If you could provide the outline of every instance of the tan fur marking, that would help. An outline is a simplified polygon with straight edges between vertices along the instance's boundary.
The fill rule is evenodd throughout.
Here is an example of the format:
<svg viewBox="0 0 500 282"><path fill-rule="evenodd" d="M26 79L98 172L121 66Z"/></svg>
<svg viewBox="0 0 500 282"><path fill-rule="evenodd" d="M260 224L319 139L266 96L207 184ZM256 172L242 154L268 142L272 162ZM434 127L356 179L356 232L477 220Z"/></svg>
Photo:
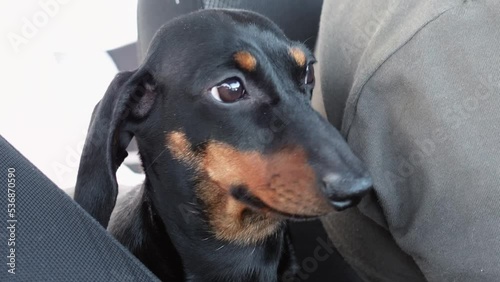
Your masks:
<svg viewBox="0 0 500 282"><path fill-rule="evenodd" d="M198 195L204 202L206 206L206 210L210 223L214 229L216 238L232 242L243 245L254 244L261 242L277 231L282 221L280 218L268 213L248 210L248 207L233 198L216 184L208 179L204 179L197 188Z"/></svg>
<svg viewBox="0 0 500 282"><path fill-rule="evenodd" d="M241 152L228 145L220 143L211 143L207 147L202 165L208 176L214 182L222 189L227 191L236 185L245 185L253 195L257 197L269 206L279 211L290 214L309 216L313 216L325 214L331 211L331 207L325 198L318 190L314 171L308 164L304 151L298 148L288 148L269 156L265 156L257 152Z"/></svg>
<svg viewBox="0 0 500 282"><path fill-rule="evenodd" d="M191 149L191 145L184 133L175 131L168 134L166 138L166 146L175 158L183 162L197 170L201 180L196 189L199 198L202 199L206 206L206 210L210 223L214 229L215 237L219 239L233 242L244 245L258 243L274 233L278 228L282 220L272 215L248 210L248 207L236 200L229 195L227 190L223 190L208 177L202 166L203 155L195 155Z"/></svg>
<svg viewBox="0 0 500 282"><path fill-rule="evenodd" d="M195 165L198 160L194 153L191 149L191 145L183 132L173 131L167 135L166 145L172 154L174 158L182 161L190 165Z"/></svg>
<svg viewBox="0 0 500 282"><path fill-rule="evenodd" d="M302 67L305 66L306 60L306 56L305 54L300 48L296 47L291 47L290 50L289 49L291 55L294 59L297 64Z"/></svg>
<svg viewBox="0 0 500 282"><path fill-rule="evenodd" d="M257 61L255 57L250 53L247 51L239 51L234 55L234 59L239 66L242 69L250 72L255 70L256 69Z"/></svg>
<svg viewBox="0 0 500 282"><path fill-rule="evenodd" d="M196 169L200 181L196 189L198 197L204 202L208 218L217 238L244 245L258 243L276 232L282 222L281 217L267 210L254 210L233 198L229 192L232 187L239 185L245 185L251 193L270 207L281 212L294 215L314 216L326 214L332 210L327 200L316 188L316 180L314 171L307 162L306 152L299 148L286 148L272 155L263 155L254 151L240 151L230 145L214 141L208 143L203 153L195 154L191 149L191 145L183 132L172 132L167 135L166 145L175 158L182 161Z"/></svg>

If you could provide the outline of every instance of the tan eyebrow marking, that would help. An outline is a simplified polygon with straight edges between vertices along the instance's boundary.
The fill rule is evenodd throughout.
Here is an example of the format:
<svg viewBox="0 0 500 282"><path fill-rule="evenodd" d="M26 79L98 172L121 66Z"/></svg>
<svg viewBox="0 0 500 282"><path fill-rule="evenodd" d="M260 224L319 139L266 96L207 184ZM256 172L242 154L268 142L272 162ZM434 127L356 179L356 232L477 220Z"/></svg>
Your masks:
<svg viewBox="0 0 500 282"><path fill-rule="evenodd" d="M234 59L236 62L242 69L250 72L255 70L256 69L257 61L256 59L250 52L246 51L240 51L234 54Z"/></svg>
<svg viewBox="0 0 500 282"><path fill-rule="evenodd" d="M297 64L302 67L305 66L306 60L306 56L305 54L300 48L296 47L291 47L289 50L289 51L291 55L294 59Z"/></svg>

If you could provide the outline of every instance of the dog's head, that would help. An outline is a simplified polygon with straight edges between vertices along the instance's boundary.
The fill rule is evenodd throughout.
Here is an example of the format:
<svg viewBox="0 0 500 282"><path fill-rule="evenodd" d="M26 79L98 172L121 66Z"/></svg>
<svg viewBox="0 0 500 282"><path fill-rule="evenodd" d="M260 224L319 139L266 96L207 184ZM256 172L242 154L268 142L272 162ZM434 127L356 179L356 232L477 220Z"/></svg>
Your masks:
<svg viewBox="0 0 500 282"><path fill-rule="evenodd" d="M277 26L267 19L254 13L234 10L206 10L190 14L171 21L159 30L151 45L146 59L138 70L120 74L115 78L104 97L95 109L80 168L75 199L106 227L117 195L115 172L126 155L125 149L134 135L137 139L141 156L156 207L161 212L161 205L175 205L196 198L203 208L203 214L218 238L241 242L255 242L274 232L282 218L307 218L321 216L335 209L340 210L355 205L371 185L371 180L361 162L351 151L337 130L311 108L310 99L314 84L314 56L302 44L288 40Z"/></svg>

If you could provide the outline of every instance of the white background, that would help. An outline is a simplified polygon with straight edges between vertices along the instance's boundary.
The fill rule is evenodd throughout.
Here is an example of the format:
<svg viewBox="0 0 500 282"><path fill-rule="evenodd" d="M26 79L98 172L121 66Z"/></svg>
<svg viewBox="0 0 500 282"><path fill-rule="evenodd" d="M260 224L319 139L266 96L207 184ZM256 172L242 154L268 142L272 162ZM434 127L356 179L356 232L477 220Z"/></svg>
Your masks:
<svg viewBox="0 0 500 282"><path fill-rule="evenodd" d="M46 175L60 187L64 189L75 185L80 155L90 117L94 106L103 95L107 87L117 71L116 66L105 51L135 42L137 38L136 9L138 0L38 0L0 0L0 83L1 87L0 112L0 134L12 144ZM132 180L122 177L117 177L131 185L139 179L132 175Z"/></svg>

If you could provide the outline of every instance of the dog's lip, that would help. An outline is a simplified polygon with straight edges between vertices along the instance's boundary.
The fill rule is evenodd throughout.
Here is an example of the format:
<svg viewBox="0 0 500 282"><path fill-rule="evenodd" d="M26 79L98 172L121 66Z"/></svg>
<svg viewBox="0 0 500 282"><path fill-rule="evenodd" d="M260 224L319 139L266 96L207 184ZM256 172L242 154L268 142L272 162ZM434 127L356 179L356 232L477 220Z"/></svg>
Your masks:
<svg viewBox="0 0 500 282"><path fill-rule="evenodd" d="M259 211L267 212L287 219L298 220L302 220L315 219L321 215L313 215L293 214L286 212L284 212L270 206L254 195L243 187L234 187L230 190L231 192L231 196L235 199L250 207L252 209Z"/></svg>
<svg viewBox="0 0 500 282"><path fill-rule="evenodd" d="M287 219L300 221L305 220L315 219L319 217L321 215L314 215L316 216L310 215L308 215L292 214L280 211L271 207L268 207L269 211L279 216L283 217Z"/></svg>
<svg viewBox="0 0 500 282"><path fill-rule="evenodd" d="M333 206L336 211L342 211L351 207L356 204L354 200L346 199L348 200L340 200L330 201L331 205Z"/></svg>

